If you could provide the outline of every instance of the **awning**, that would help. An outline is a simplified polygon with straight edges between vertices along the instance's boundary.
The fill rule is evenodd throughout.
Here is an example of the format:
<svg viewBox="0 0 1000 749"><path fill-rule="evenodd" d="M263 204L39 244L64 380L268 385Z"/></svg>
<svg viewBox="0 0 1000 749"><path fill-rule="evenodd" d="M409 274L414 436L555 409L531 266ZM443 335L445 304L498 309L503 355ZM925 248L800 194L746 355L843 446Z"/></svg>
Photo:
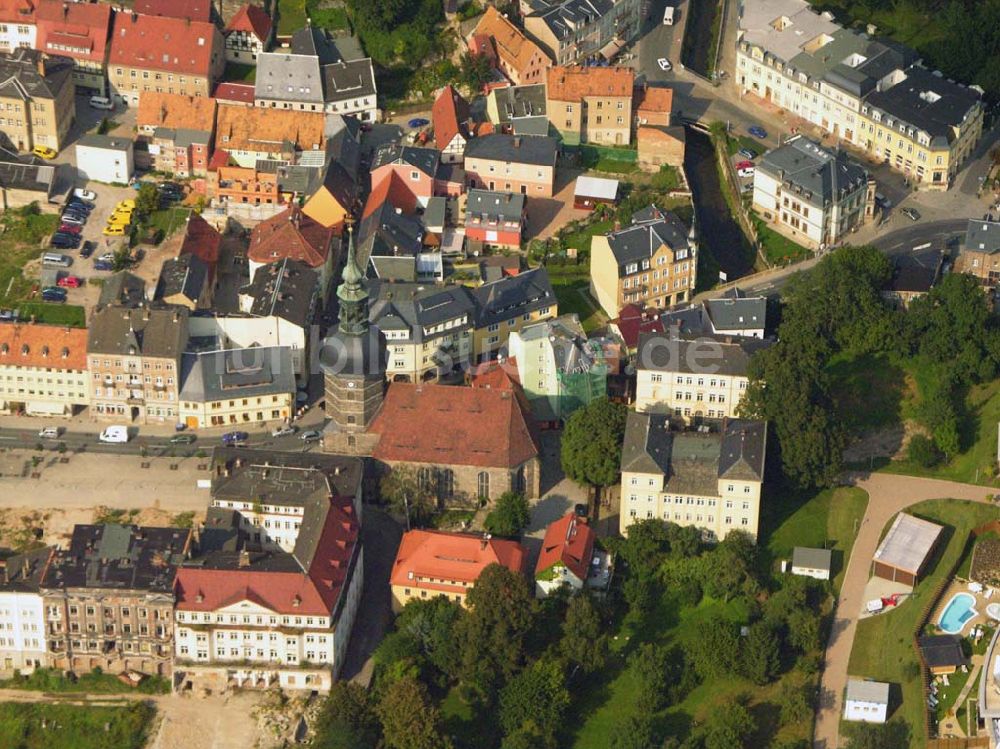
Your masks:
<svg viewBox="0 0 1000 749"><path fill-rule="evenodd" d="M616 39L610 42L600 49L600 55L609 61L619 54L619 53L624 46L624 42Z"/></svg>
<svg viewBox="0 0 1000 749"><path fill-rule="evenodd" d="M29 415L55 415L62 416L67 414L67 409L66 404L49 401L26 401L25 410Z"/></svg>

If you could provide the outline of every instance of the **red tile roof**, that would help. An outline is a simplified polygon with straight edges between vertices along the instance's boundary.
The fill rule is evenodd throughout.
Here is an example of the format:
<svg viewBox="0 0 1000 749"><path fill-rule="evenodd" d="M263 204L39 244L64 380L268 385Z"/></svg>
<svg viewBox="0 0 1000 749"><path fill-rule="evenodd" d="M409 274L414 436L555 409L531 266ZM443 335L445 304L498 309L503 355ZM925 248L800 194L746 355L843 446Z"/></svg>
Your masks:
<svg viewBox="0 0 1000 749"><path fill-rule="evenodd" d="M560 562L581 581L586 581L589 574L589 568L593 554L595 535L593 530L587 523L586 518L579 518L573 511L547 526L546 532L535 570L536 575Z"/></svg>
<svg viewBox="0 0 1000 749"><path fill-rule="evenodd" d="M470 585L474 583L487 566L494 563L500 564L517 573L523 573L526 555L523 547L516 541L497 539L486 540L480 535L449 533L435 531L415 530L404 534L392 568L390 581L391 585L433 590L446 593L466 593ZM418 578L453 581L460 584L452 584L422 580Z"/></svg>
<svg viewBox="0 0 1000 749"><path fill-rule="evenodd" d="M502 364L496 361L485 362L475 366L469 370L468 382L471 387L480 388L514 390L516 386L520 384L516 361L516 357L510 357Z"/></svg>
<svg viewBox="0 0 1000 749"><path fill-rule="evenodd" d="M443 88L437 97L432 108L432 121L435 142L439 150L445 149L460 132L467 139L468 133L466 125L470 115L468 102L449 84Z"/></svg>
<svg viewBox="0 0 1000 749"><path fill-rule="evenodd" d="M111 6L103 3L65 2L58 0L40 0L36 13L38 27L36 48L47 53L67 56L72 58L104 63L112 11Z"/></svg>
<svg viewBox="0 0 1000 749"><path fill-rule="evenodd" d="M218 262L222 236L219 232L200 215L196 213L191 213L188 219L184 238L178 255L191 254L196 256L208 265L213 276Z"/></svg>
<svg viewBox="0 0 1000 749"><path fill-rule="evenodd" d="M0 22L21 23L31 23L35 21L36 4L30 0L0 0Z"/></svg>
<svg viewBox="0 0 1000 749"><path fill-rule="evenodd" d="M381 435L374 453L375 458L386 461L421 462L430 464L514 468L539 455L540 450L533 420L523 396L517 391L396 382L389 386L384 402L369 431Z"/></svg>
<svg viewBox="0 0 1000 749"><path fill-rule="evenodd" d="M405 213L411 214L415 212L417 203L417 197L410 189L406 181L394 170L383 172L383 178L373 185L365 205L362 218L366 218L373 213L387 201L394 207Z"/></svg>
<svg viewBox="0 0 1000 749"><path fill-rule="evenodd" d="M120 12L115 15L111 43L111 50L108 64L202 76L210 76L215 36L218 32L212 24L175 18Z"/></svg>
<svg viewBox="0 0 1000 749"><path fill-rule="evenodd" d="M250 260L259 263L272 263L287 258L301 261L314 268L320 267L326 262L329 255L333 232L305 214L299 205L292 203L287 209L260 223L252 230L248 255Z"/></svg>
<svg viewBox="0 0 1000 749"><path fill-rule="evenodd" d="M213 172L224 166L228 166L230 162L230 156L228 152L223 149L215 149L209 161L207 168L208 171Z"/></svg>
<svg viewBox="0 0 1000 749"><path fill-rule="evenodd" d="M641 112L670 113L672 109L672 103L673 93L672 89L652 87L646 86L642 91L637 110Z"/></svg>
<svg viewBox="0 0 1000 749"><path fill-rule="evenodd" d="M631 68L615 67L570 67L556 66L547 70L547 98L552 101L582 102L586 97L630 97L633 93L634 72Z"/></svg>
<svg viewBox="0 0 1000 749"><path fill-rule="evenodd" d="M242 31L255 34L261 41L265 41L269 38L272 27L271 17L259 6L247 3L242 5L226 26L226 31Z"/></svg>
<svg viewBox="0 0 1000 749"><path fill-rule="evenodd" d="M211 0L136 0L134 4L134 12L154 16L168 17L208 23L211 19Z"/></svg>
<svg viewBox="0 0 1000 749"><path fill-rule="evenodd" d="M628 304L620 309L619 317L610 322L618 328L627 348L632 349L637 348L639 335L643 333L661 333L665 330L658 315L645 313L641 308L634 304Z"/></svg>
<svg viewBox="0 0 1000 749"><path fill-rule="evenodd" d="M255 87L251 84L247 84L223 82L218 84L212 96L220 103L229 102L237 102L243 104L254 104Z"/></svg>
<svg viewBox="0 0 1000 749"><path fill-rule="evenodd" d="M81 370L86 370L87 339L88 331L84 328L71 328L62 326L33 323L0 322L0 366L11 366Z"/></svg>

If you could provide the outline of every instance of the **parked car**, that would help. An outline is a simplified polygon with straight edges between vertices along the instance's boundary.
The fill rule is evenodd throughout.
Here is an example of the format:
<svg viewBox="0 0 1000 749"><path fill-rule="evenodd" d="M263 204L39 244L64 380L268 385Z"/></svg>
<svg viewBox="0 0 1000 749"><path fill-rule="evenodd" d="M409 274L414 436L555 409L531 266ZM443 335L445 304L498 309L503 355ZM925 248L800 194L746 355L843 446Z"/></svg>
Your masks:
<svg viewBox="0 0 1000 749"><path fill-rule="evenodd" d="M125 227L120 225L108 225L103 229L102 234L106 236L125 236Z"/></svg>
<svg viewBox="0 0 1000 749"><path fill-rule="evenodd" d="M752 136L758 139L762 140L767 138L767 132L761 127L757 125L752 126L748 127L747 132Z"/></svg>
<svg viewBox="0 0 1000 749"><path fill-rule="evenodd" d="M124 227L130 225L132 222L132 212L117 212L110 215L107 220L107 226L119 226Z"/></svg>
<svg viewBox="0 0 1000 749"><path fill-rule="evenodd" d="M61 224L57 231L61 233L65 233L77 235L82 232L82 226L74 224Z"/></svg>
<svg viewBox="0 0 1000 749"><path fill-rule="evenodd" d="M87 201L95 201L97 198L97 194L93 191L81 188L76 188L73 192L73 197L76 198Z"/></svg>
<svg viewBox="0 0 1000 749"><path fill-rule="evenodd" d="M300 439L304 442L312 442L320 440L322 436L321 432L317 430L307 430L300 435Z"/></svg>
<svg viewBox="0 0 1000 749"><path fill-rule="evenodd" d="M106 426L99 436L99 441L107 443L127 443L129 439L127 426L117 425Z"/></svg>
<svg viewBox="0 0 1000 749"><path fill-rule="evenodd" d="M242 431L235 431L224 434L221 439L224 446L236 446L246 442L249 438L249 433Z"/></svg>
<svg viewBox="0 0 1000 749"><path fill-rule="evenodd" d="M123 199L116 204L114 211L131 211L135 209L135 199Z"/></svg>
<svg viewBox="0 0 1000 749"><path fill-rule="evenodd" d="M94 263L94 269L97 271L110 271L114 268L111 262L100 260L96 260Z"/></svg>
<svg viewBox="0 0 1000 749"><path fill-rule="evenodd" d="M422 118L412 118L407 122L408 127L413 128L419 128L424 127L430 124L429 120Z"/></svg>
<svg viewBox="0 0 1000 749"><path fill-rule="evenodd" d="M183 433L179 434L176 434L170 438L169 442L172 444L191 444L195 442L197 438L196 434L188 433Z"/></svg>
<svg viewBox="0 0 1000 749"><path fill-rule="evenodd" d="M740 178L751 178L755 175L755 170L753 166L746 168L741 168L737 170L737 173Z"/></svg>
<svg viewBox="0 0 1000 749"><path fill-rule="evenodd" d="M921 215L915 208L907 207L900 210L902 213L913 221L917 221L921 219Z"/></svg>
<svg viewBox="0 0 1000 749"><path fill-rule="evenodd" d="M41 145L37 145L32 150L33 155L46 160L54 159L57 155L57 151L53 148Z"/></svg>
<svg viewBox="0 0 1000 749"><path fill-rule="evenodd" d="M44 439L58 439L61 433L62 427L45 427L38 432L38 437Z"/></svg>
<svg viewBox="0 0 1000 749"><path fill-rule="evenodd" d="M0 321L17 321L17 314L15 310L4 309L6 310L0 310Z"/></svg>
<svg viewBox="0 0 1000 749"><path fill-rule="evenodd" d="M67 298L63 289L48 289L41 292L41 299L46 302L55 303L65 303ZM58 291L63 292L62 294L56 293Z"/></svg>
<svg viewBox="0 0 1000 749"><path fill-rule="evenodd" d="M82 279L79 277L70 275L68 276L60 277L57 281L57 286L67 288L79 288L82 283Z"/></svg>
<svg viewBox="0 0 1000 749"><path fill-rule="evenodd" d="M85 259L90 257L96 249L96 242L89 240L84 241L80 251L81 257Z"/></svg>
<svg viewBox="0 0 1000 749"><path fill-rule="evenodd" d="M81 216L75 213L65 212L61 218L62 223L83 226L86 222L86 216Z"/></svg>
<svg viewBox="0 0 1000 749"><path fill-rule="evenodd" d="M50 246L57 249L74 249L79 246L80 241L78 236L76 235L61 233L57 233L50 239Z"/></svg>
<svg viewBox="0 0 1000 749"><path fill-rule="evenodd" d="M277 438L292 435L297 431L296 427L289 425L278 428L272 431L271 436Z"/></svg>
<svg viewBox="0 0 1000 749"><path fill-rule="evenodd" d="M739 150L738 154L742 157L747 160L751 160L758 155L755 151L749 148L743 148Z"/></svg>
<svg viewBox="0 0 1000 749"><path fill-rule="evenodd" d="M748 160L742 160L736 163L736 169L753 169L755 165L752 161Z"/></svg>
<svg viewBox="0 0 1000 749"><path fill-rule="evenodd" d="M659 68L663 71L672 71L672 65L668 58L659 58L657 61Z"/></svg>
<svg viewBox="0 0 1000 749"><path fill-rule="evenodd" d="M85 199L78 197L72 197L66 204L66 208L74 208L79 210L83 210L89 213L95 208L93 203Z"/></svg>
<svg viewBox="0 0 1000 749"><path fill-rule="evenodd" d="M107 262L111 263L114 259L114 252L105 252L97 257L97 261Z"/></svg>
<svg viewBox="0 0 1000 749"><path fill-rule="evenodd" d="M89 99L89 104L92 108L104 110L114 110L114 104L111 99L101 96L91 96Z"/></svg>

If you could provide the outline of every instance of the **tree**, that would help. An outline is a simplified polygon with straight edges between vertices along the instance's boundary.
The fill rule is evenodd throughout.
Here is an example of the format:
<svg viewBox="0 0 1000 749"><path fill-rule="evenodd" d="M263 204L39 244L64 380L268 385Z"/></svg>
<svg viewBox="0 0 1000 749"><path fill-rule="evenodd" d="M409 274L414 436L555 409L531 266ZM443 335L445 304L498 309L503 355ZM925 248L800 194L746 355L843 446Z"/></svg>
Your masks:
<svg viewBox="0 0 1000 749"><path fill-rule="evenodd" d="M526 725L535 728L547 738L554 739L555 734L570 703L570 696L565 684L565 677L561 666L554 660L544 659L538 661L509 681L500 693L499 721L505 734L510 735L522 730Z"/></svg>
<svg viewBox="0 0 1000 749"><path fill-rule="evenodd" d="M778 702L781 713L781 722L785 725L790 725L807 721L812 716L813 707L810 701L811 687L789 683L785 681L778 695Z"/></svg>
<svg viewBox="0 0 1000 749"><path fill-rule="evenodd" d="M457 676L459 668L458 654L455 647L454 640L457 623L465 612L459 605L443 596L437 596L430 599L412 599L404 606L396 620L395 625L398 632L405 633L407 640L417 652L421 654L429 671L433 672L434 681L443 687L448 680Z"/></svg>
<svg viewBox="0 0 1000 749"><path fill-rule="evenodd" d="M901 721L891 721L882 725L865 723L853 724L848 728L848 736L847 749L907 749L910 745L910 734L909 727Z"/></svg>
<svg viewBox="0 0 1000 749"><path fill-rule="evenodd" d="M571 665L579 667L586 675L601 670L607 660L608 646L608 636L602 632L601 617L591 597L585 593L580 593L569 600L562 629L563 635L559 645L560 652Z"/></svg>
<svg viewBox="0 0 1000 749"><path fill-rule="evenodd" d="M821 648L819 618L812 610L804 609L794 612L787 618L787 641L802 654L810 653Z"/></svg>
<svg viewBox="0 0 1000 749"><path fill-rule="evenodd" d="M331 686L330 691L317 718L315 729L316 733L312 746L318 749L368 749L377 745L380 735L379 721L367 690L358 684L345 681L335 681Z"/></svg>
<svg viewBox="0 0 1000 749"><path fill-rule="evenodd" d="M593 486L608 486L614 484L618 479L627 413L627 409L623 404L615 403L606 398L599 398L574 412L567 421L561 443L561 459L562 467L567 476L578 483Z"/></svg>
<svg viewBox="0 0 1000 749"><path fill-rule="evenodd" d="M756 728L756 723L752 715L742 703L730 701L718 707L712 714L707 723L705 735L705 749L748 749L750 739Z"/></svg>
<svg viewBox="0 0 1000 749"><path fill-rule="evenodd" d="M391 468L380 480L380 494L394 512L408 515L409 522L418 526L427 523L437 508L436 499L428 486L420 480L416 469L401 464Z"/></svg>
<svg viewBox="0 0 1000 749"><path fill-rule="evenodd" d="M640 520L630 525L627 538L616 541L619 557L626 562L630 575L644 578L653 575L659 568L671 549L671 524L657 518L651 518Z"/></svg>
<svg viewBox="0 0 1000 749"><path fill-rule="evenodd" d="M927 468L932 467L940 462L942 455L932 440L925 435L921 434L914 434L911 438L907 448L907 454L910 461L922 467Z"/></svg>
<svg viewBox="0 0 1000 749"><path fill-rule="evenodd" d="M127 242L123 242L113 253L112 262L112 270L116 272L127 269L132 264L132 254Z"/></svg>
<svg viewBox="0 0 1000 749"><path fill-rule="evenodd" d="M720 619L713 619L704 626L699 637L692 640L688 647L688 655L699 675L704 679L728 675L735 671L739 660L740 646L740 637L737 627L733 623Z"/></svg>
<svg viewBox="0 0 1000 749"><path fill-rule="evenodd" d="M732 596L740 593L750 595L755 594L759 587L757 564L758 564L758 549L752 537L742 531L731 531L714 549L701 557L703 578L701 583L706 595L728 601Z"/></svg>
<svg viewBox="0 0 1000 749"><path fill-rule="evenodd" d="M651 643L644 643L629 657L629 668L640 686L637 703L641 711L650 713L658 711L672 700L675 694L671 688L681 681L684 662L682 652L676 648L671 649Z"/></svg>
<svg viewBox="0 0 1000 749"><path fill-rule="evenodd" d="M751 625L740 652L740 671L747 678L758 685L764 685L772 681L779 671L781 664L781 641L773 626L769 622L761 620Z"/></svg>
<svg viewBox="0 0 1000 749"><path fill-rule="evenodd" d="M485 84L491 80L493 74L492 65L488 56L483 54L475 54L471 52L467 52L462 55L460 62L460 79L469 90L474 93L480 92Z"/></svg>
<svg viewBox="0 0 1000 749"><path fill-rule="evenodd" d="M431 701L425 687L414 678L406 677L394 682L387 688L378 705L376 711L380 719L386 745L392 749L452 749L452 743L442 731L440 711Z"/></svg>
<svg viewBox="0 0 1000 749"><path fill-rule="evenodd" d="M141 219L149 216L158 210L160 202L158 189L153 183L145 183L140 186L135 199L135 212Z"/></svg>
<svg viewBox="0 0 1000 749"><path fill-rule="evenodd" d="M655 744L656 739L651 715L645 711L636 715L632 715L618 722L612 738L611 749L651 749Z"/></svg>
<svg viewBox="0 0 1000 749"><path fill-rule="evenodd" d="M511 538L517 537L530 521L530 509L528 501L523 494L515 492L504 492L496 501L494 508L487 516L484 522L485 529L496 536Z"/></svg>

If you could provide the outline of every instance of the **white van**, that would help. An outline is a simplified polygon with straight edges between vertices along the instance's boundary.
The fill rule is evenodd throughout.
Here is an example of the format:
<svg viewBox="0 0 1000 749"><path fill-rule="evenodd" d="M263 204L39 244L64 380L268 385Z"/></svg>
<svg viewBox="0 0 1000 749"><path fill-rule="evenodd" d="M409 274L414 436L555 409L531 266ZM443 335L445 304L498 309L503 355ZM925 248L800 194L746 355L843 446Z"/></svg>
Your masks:
<svg viewBox="0 0 1000 749"><path fill-rule="evenodd" d="M129 437L127 427L119 425L113 425L105 428L99 435L99 441L107 443L128 443Z"/></svg>
<svg viewBox="0 0 1000 749"><path fill-rule="evenodd" d="M101 96L92 96L89 100L89 105L93 108L105 110L114 110L114 104L109 98Z"/></svg>
<svg viewBox="0 0 1000 749"><path fill-rule="evenodd" d="M43 264L50 265L58 265L64 267L69 267L73 260L68 256L62 254L46 252L42 257Z"/></svg>
<svg viewBox="0 0 1000 749"><path fill-rule="evenodd" d="M663 20L663 25L674 25L674 15L675 9L672 5L668 5L665 9Z"/></svg>

